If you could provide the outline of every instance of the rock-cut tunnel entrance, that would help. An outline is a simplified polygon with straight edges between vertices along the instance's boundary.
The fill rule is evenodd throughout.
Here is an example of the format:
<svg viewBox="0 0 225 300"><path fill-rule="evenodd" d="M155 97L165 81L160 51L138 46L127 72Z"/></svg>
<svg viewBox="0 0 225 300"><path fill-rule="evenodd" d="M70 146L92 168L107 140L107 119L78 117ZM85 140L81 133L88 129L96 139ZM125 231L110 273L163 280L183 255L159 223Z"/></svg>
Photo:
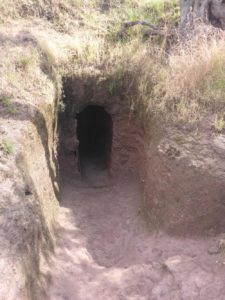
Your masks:
<svg viewBox="0 0 225 300"><path fill-rule="evenodd" d="M77 115L77 137L79 141L79 156L81 172L84 174L87 172L90 166L93 168L103 170L108 169L110 165L111 152L113 133L113 124L111 116L102 106L94 105L89 105L78 114Z"/></svg>

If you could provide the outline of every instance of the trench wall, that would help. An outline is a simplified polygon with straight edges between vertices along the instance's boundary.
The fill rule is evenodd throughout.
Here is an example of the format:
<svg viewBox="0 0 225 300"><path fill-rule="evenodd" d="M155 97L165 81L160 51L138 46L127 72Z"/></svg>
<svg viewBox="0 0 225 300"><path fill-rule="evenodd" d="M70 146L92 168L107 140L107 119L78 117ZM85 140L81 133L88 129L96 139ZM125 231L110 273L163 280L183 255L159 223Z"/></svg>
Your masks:
<svg viewBox="0 0 225 300"><path fill-rule="evenodd" d="M0 156L0 188L2 197L0 203L1 212L0 223L0 271L2 275L1 279L0 294L2 298L9 300L34 300L45 299L48 283L48 264L54 249L54 233L58 208L58 192L59 194L56 147L56 112L55 108L56 102L55 83L49 80L47 89L39 90L39 96L35 100L19 99L13 103L16 110L15 114L10 113L7 106L1 105L0 116L0 126L1 138L11 145L11 152L7 153L1 147ZM45 82L47 76L43 75ZM7 143L3 140L2 143Z"/></svg>

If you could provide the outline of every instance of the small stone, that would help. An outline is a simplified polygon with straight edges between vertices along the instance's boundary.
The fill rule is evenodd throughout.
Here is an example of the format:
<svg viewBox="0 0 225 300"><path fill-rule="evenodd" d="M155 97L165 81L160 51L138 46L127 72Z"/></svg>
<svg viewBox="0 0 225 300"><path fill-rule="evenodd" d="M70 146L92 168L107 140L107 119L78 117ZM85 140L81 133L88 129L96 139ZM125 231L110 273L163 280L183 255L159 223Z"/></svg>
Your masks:
<svg viewBox="0 0 225 300"><path fill-rule="evenodd" d="M158 248L153 248L152 251L152 255L153 253L154 257L159 258L162 256L163 252L163 251Z"/></svg>
<svg viewBox="0 0 225 300"><path fill-rule="evenodd" d="M220 251L220 249L218 245L212 245L208 250L208 254L211 255L215 255L219 253Z"/></svg>
<svg viewBox="0 0 225 300"><path fill-rule="evenodd" d="M225 239L221 239L220 238L218 247L220 251L224 251L225 249Z"/></svg>

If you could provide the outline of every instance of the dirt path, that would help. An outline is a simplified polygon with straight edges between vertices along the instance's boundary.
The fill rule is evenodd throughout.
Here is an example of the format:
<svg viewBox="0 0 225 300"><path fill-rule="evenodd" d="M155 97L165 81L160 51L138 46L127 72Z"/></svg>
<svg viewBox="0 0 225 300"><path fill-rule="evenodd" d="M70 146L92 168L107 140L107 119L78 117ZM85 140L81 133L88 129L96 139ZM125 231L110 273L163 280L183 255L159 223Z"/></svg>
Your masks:
<svg viewBox="0 0 225 300"><path fill-rule="evenodd" d="M149 233L139 213L139 205L140 195L138 185L135 179L128 175L105 187L99 188L90 187L78 179L72 179L71 174L67 174L63 183L62 198L59 220L58 241L54 263L51 273L53 281L50 291L49 299L54 300L155 300L161 299L166 300L225 300L225 268L223 263L225 259L221 254L209 255L207 250L216 243L214 239L203 240L179 239L173 238L161 233L153 234ZM95 178L98 182L97 172Z"/></svg>

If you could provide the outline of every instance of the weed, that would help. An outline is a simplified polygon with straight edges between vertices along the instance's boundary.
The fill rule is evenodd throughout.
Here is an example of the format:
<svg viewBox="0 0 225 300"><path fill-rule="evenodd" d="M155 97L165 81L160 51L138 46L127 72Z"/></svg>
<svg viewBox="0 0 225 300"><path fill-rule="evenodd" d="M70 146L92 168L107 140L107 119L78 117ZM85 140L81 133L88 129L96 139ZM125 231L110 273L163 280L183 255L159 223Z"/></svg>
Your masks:
<svg viewBox="0 0 225 300"><path fill-rule="evenodd" d="M65 112L66 106L65 104L61 99L58 104L58 109L59 113Z"/></svg>
<svg viewBox="0 0 225 300"><path fill-rule="evenodd" d="M30 71L28 70L32 69L37 61L37 53L34 51L31 52L33 53L25 54L21 54L21 56L19 56L16 62L16 69L19 69L25 72Z"/></svg>
<svg viewBox="0 0 225 300"><path fill-rule="evenodd" d="M14 106L12 99L12 97L7 95L0 95L0 103L2 102L4 106L6 106L9 112L13 114L16 114L17 113L17 109Z"/></svg>
<svg viewBox="0 0 225 300"><path fill-rule="evenodd" d="M8 74L8 78L9 82L13 85L16 85L18 81L17 82L17 77L15 72L14 71L9 73Z"/></svg>
<svg viewBox="0 0 225 300"><path fill-rule="evenodd" d="M4 154L7 155L12 155L13 153L13 144L11 140L7 138L3 139L3 140L1 144L1 148Z"/></svg>
<svg viewBox="0 0 225 300"><path fill-rule="evenodd" d="M225 127L225 122L224 117L219 117L217 114L215 120L214 125L215 129L219 132L222 132Z"/></svg>
<svg viewBox="0 0 225 300"><path fill-rule="evenodd" d="M108 90L109 88L109 94L112 96L114 94L115 88L115 82L113 81L112 80L109 84Z"/></svg>

